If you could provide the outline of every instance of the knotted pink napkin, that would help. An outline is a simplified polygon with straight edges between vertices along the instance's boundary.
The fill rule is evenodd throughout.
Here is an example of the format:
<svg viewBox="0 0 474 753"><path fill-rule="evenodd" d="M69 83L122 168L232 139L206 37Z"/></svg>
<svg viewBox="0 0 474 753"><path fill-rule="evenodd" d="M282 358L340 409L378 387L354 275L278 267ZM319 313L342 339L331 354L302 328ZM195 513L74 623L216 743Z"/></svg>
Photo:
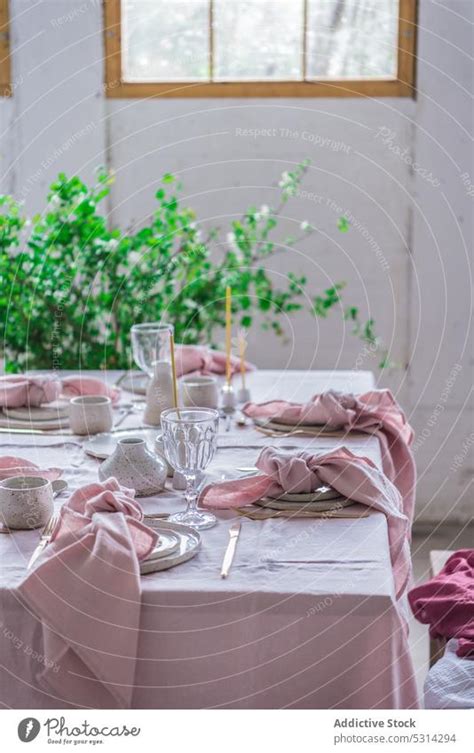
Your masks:
<svg viewBox="0 0 474 753"><path fill-rule="evenodd" d="M147 557L156 544L158 535L142 523L143 511L134 498L134 491L120 486L116 479L110 478L104 484L94 483L77 490L63 507L50 545L46 547L37 567L19 586L19 594L42 622L46 667L38 677L39 684L59 698L73 705L94 708L129 708L132 698L139 633L141 601L139 562Z"/></svg>
<svg viewBox="0 0 474 753"><path fill-rule="evenodd" d="M457 656L474 659L474 549L458 550L450 556L440 573L427 582L416 587L409 592L408 597L411 608L416 619L422 623L429 624L431 638L443 637L447 639L458 638Z"/></svg>
<svg viewBox="0 0 474 753"><path fill-rule="evenodd" d="M85 396L89 395L100 396L105 396L110 398L115 405L118 400L122 391L117 387L108 385L102 380L96 377L77 375L79 376L69 376L62 378L62 394L67 397Z"/></svg>
<svg viewBox="0 0 474 753"><path fill-rule="evenodd" d="M413 518L415 497L416 471L413 455L410 449L414 434L402 410L389 390L373 390L358 396L330 391L316 395L306 404L292 403L280 400L260 404L248 403L243 407L243 411L248 417L269 418L288 425L325 425L328 429L350 431L359 431L374 434L380 439L384 474L395 484L402 496L404 513L411 522Z"/></svg>
<svg viewBox="0 0 474 753"><path fill-rule="evenodd" d="M62 469L53 467L42 469L32 462L23 458L11 456L4 456L0 458L0 480L2 480L16 476L37 476L48 479L51 481L58 479L62 474Z"/></svg>
<svg viewBox="0 0 474 753"><path fill-rule="evenodd" d="M0 407L15 408L26 406L35 407L57 400L61 394L67 397L86 395L102 395L110 397L114 403L119 399L120 389L116 387L109 387L105 382L98 378L87 376L69 376L61 379L54 376L42 375L37 376L17 375L0 376Z"/></svg>
<svg viewBox="0 0 474 753"><path fill-rule="evenodd" d="M176 348L176 362L177 376L179 377L187 374L198 373L205 375L216 374L225 374L226 368L226 355L223 351L214 350L204 346L178 345ZM232 355L231 362L232 374L236 373L240 367L240 359ZM246 362L246 371L253 371L256 367L252 364Z"/></svg>
<svg viewBox="0 0 474 753"><path fill-rule="evenodd" d="M59 397L61 390L61 381L57 378L50 376L41 375L37 376L15 375L0 376L0 407L14 408L26 406L36 407L44 403L52 402Z"/></svg>
<svg viewBox="0 0 474 753"><path fill-rule="evenodd" d="M292 454L282 452L272 447L266 447L262 451L256 463L257 468L262 471L262 475L227 481L206 486L201 495L200 502L203 506L222 509L246 506L269 495L277 496L283 492L308 493L323 485L329 485L345 497L383 512L387 517L390 551L397 597L403 593L411 574L411 563L409 545L409 521L402 511L402 501L399 491L368 458L355 456L345 446L319 456L303 451Z"/></svg>

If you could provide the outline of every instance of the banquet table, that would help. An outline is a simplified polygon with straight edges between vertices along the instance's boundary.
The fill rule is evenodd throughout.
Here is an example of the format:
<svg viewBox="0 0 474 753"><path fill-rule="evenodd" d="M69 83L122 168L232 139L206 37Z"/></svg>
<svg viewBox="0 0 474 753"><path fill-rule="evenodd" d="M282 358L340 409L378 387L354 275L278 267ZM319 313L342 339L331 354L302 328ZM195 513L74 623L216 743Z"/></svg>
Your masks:
<svg viewBox="0 0 474 753"><path fill-rule="evenodd" d="M417 708L418 700L404 617L404 599L395 600L385 515L375 511L356 519L272 519L257 521L244 518L233 567L227 580L220 577L220 567L235 511L218 511L218 525L202 533L202 548L195 558L173 569L143 576L140 633L132 706L136 708ZM36 677L44 659L41 624L19 601L15 589L25 575L26 565L38 541L39 531L21 531L0 537L0 703L7 708L70 708L61 698L41 688ZM268 445L325 451L343 444L353 452L369 457L380 466L381 460L378 439L368 435L268 438L250 426L239 428L233 425L230 431L220 430L217 453L209 470L211 478L226 478L240 467L253 466L261 447ZM43 435L0 433L1 454L22 456L42 465L61 466L70 491L96 478L99 461L83 452L85 438L50 433ZM360 393L374 386L370 371L261 371L248 374L248 383L254 402L279 398L300 401L329 388ZM146 513L178 510L183 507L182 494L168 489L160 495L140 500ZM119 426L143 430L140 414L134 412ZM107 372L101 376L114 384L120 372ZM157 430L147 430L144 435L152 442ZM68 496L64 495L55 501L59 507ZM123 401L130 402L131 394L123 392ZM112 629L104 615L104 630Z"/></svg>

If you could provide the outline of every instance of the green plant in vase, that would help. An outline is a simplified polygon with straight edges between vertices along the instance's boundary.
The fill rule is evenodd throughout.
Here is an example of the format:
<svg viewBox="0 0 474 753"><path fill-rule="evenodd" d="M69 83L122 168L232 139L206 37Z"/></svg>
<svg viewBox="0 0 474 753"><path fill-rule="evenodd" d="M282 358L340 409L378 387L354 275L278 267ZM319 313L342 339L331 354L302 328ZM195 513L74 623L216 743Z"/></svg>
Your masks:
<svg viewBox="0 0 474 753"><path fill-rule="evenodd" d="M277 207L250 208L239 220L233 221L222 245L220 231L212 227L203 238L193 211L180 205L180 185L172 175L165 175L156 193L157 206L149 222L137 230L109 229L99 207L110 190L111 177L100 170L96 186L87 186L81 179L60 174L51 186L45 211L28 222L22 217L20 206L10 196L0 196L0 303L2 344L8 370L34 369L125 368L130 367L130 327L138 321L169 321L174 324L176 341L188 344L207 343L215 346L225 319L225 286L232 286L234 321L247 329L259 312L262 326L283 337L282 318L309 306L312 315L325 318L333 307L341 304L342 282L308 299L306 277L290 273L284 286L276 286L266 270L266 260L278 253L287 253L314 230L308 222L303 222L298 235L277 240L278 217L289 198L295 194L309 166L306 161L290 172L283 173L280 180L280 201ZM357 307L347 305L343 315L352 321L354 334L373 345L377 344L372 321L361 323Z"/></svg>

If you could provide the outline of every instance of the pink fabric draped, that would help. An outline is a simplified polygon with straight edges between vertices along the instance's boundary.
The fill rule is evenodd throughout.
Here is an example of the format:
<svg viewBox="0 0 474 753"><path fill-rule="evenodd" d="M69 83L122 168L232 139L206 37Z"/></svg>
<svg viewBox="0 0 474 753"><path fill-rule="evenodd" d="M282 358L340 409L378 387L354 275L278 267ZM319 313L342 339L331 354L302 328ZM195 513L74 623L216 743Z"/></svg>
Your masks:
<svg viewBox="0 0 474 753"><path fill-rule="evenodd" d="M198 373L205 375L216 374L225 374L226 368L226 355L223 351L214 350L204 346L178 345L176 348L176 360L177 376L179 377L187 374ZM232 355L231 362L232 374L234 374L240 369L240 359ZM252 371L256 368L253 364L246 362L246 367L247 371Z"/></svg>
<svg viewBox="0 0 474 753"><path fill-rule="evenodd" d="M16 408L25 406L36 407L44 403L52 402L59 397L61 390L61 381L57 378L49 376L36 376L32 377L24 375L8 375L0 377L0 407Z"/></svg>
<svg viewBox="0 0 474 753"><path fill-rule="evenodd" d="M293 403L281 400L272 401L260 404L248 403L243 407L243 413L252 418L269 418L288 425L325 425L328 429L349 431L359 431L378 435L381 447L384 474L395 484L402 496L404 512L410 522L413 520L416 482L416 467L410 447L413 441L414 434L402 410L389 390L373 390L357 396L330 391L316 395L306 404Z"/></svg>
<svg viewBox="0 0 474 753"><path fill-rule="evenodd" d="M397 596L402 594L408 583L411 573L411 563L409 545L409 521L402 511L402 502L400 494L396 488L376 467L369 458L354 456L347 448L342 447L325 454L315 455L305 451L292 454L282 452L272 447L266 447L262 451L255 465L263 474L209 485L203 491L200 498L201 505L212 508L224 509L246 506L268 495L278 496L281 492L307 493L324 484L333 487L343 496L383 512L387 518L391 559Z"/></svg>
<svg viewBox="0 0 474 753"><path fill-rule="evenodd" d="M134 498L134 491L120 486L116 479L110 478L104 484L94 483L77 490L63 507L52 540L34 569L19 586L19 594L42 623L46 665L37 678L40 685L63 701L79 706L99 708L129 708L132 700L140 620L141 598L139 562L151 552L157 541L157 534L142 523L143 511Z"/></svg>
<svg viewBox="0 0 474 753"><path fill-rule="evenodd" d="M70 398L78 396L96 395L109 397L115 405L118 400L122 391L117 387L108 385L102 380L98 378L89 376L78 375L76 376L70 376L62 378L62 394Z"/></svg>
<svg viewBox="0 0 474 753"><path fill-rule="evenodd" d="M8 375L0 377L0 407L15 408L27 406L35 407L55 401L62 395L68 397L92 395L101 395L110 397L115 404L120 397L120 388L110 387L100 379L88 376L68 376L61 379L46 375L33 376L23 375Z"/></svg>
<svg viewBox="0 0 474 753"><path fill-rule="evenodd" d="M47 478L52 481L58 479L62 474L62 469L53 467L47 468L41 468L34 463L26 459L12 456L2 456L0 459L0 480L2 480L16 476L38 476L43 478Z"/></svg>
<svg viewBox="0 0 474 753"><path fill-rule="evenodd" d="M474 658L474 549L458 550L450 556L441 572L429 581L414 588L408 594L409 602L415 618L422 623L429 624L431 637L435 638L442 637L447 639L458 638L457 656Z"/></svg>

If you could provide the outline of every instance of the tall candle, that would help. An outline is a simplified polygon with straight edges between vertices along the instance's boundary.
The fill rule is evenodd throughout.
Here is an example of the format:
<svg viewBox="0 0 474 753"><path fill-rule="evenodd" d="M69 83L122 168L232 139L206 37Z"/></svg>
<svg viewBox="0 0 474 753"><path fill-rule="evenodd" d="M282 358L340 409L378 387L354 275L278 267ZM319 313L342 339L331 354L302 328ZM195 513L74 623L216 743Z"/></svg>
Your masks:
<svg viewBox="0 0 474 753"><path fill-rule="evenodd" d="M176 366L175 357L174 336L173 332L170 332L170 351L172 372L173 388L173 395L174 407L178 410L178 394L177 385Z"/></svg>
<svg viewBox="0 0 474 753"><path fill-rule="evenodd" d="M230 286L226 286L226 310L225 308L226 315L225 319L226 323L226 377L227 385L231 385L231 375L232 371L231 366L231 346L232 348L231 340L232 328L231 305L232 296Z"/></svg>
<svg viewBox="0 0 474 753"><path fill-rule="evenodd" d="M246 388L245 378L246 374L245 359L246 344L246 340L244 332L240 330L239 337L239 347L240 365L240 369L242 384L242 389Z"/></svg>

